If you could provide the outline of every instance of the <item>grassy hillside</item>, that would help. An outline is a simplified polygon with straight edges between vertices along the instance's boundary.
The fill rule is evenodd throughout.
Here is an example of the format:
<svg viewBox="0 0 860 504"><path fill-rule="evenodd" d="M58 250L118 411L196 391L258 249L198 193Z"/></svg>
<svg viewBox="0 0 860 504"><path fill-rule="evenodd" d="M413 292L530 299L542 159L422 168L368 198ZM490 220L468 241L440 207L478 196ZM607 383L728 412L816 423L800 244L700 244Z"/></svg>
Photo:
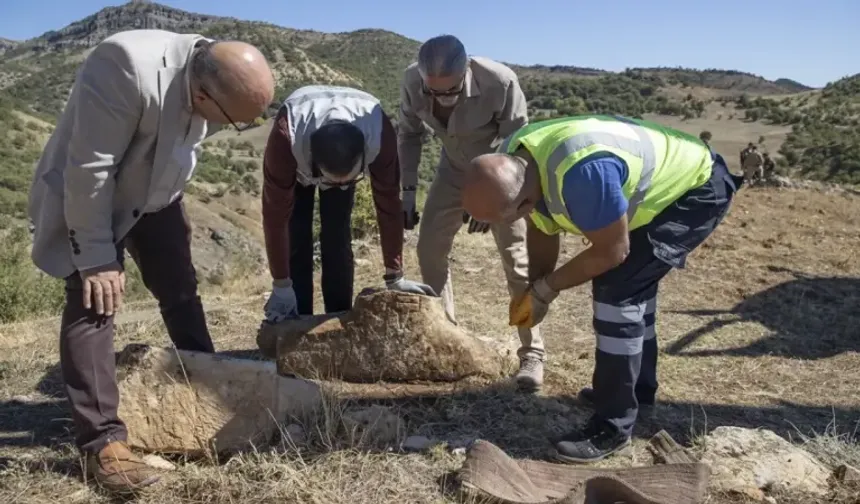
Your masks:
<svg viewBox="0 0 860 504"><path fill-rule="evenodd" d="M20 111L49 122L53 121L64 105L77 68L88 49L105 37L122 30L146 27L198 33L217 38L237 38L257 44L271 61L278 83L277 99L266 115L272 115L285 95L300 86L313 83L343 84L363 88L377 95L390 115L396 117L399 84L403 69L414 60L420 42L383 30L366 30L335 34L290 29L269 24L192 13L150 2L136 2L116 7L110 7L68 26L13 45L0 58L0 95ZM762 95L791 93L797 86L771 82L751 74L733 71L660 68L631 69L621 73L566 66L512 66L520 76L533 120L583 112L616 113L632 115L655 114L688 120L701 117L715 96L731 96L746 92ZM203 161L201 182L226 182L234 192L239 178L244 177L243 187L252 188L250 169L208 155ZM429 183L437 149L430 149L422 180Z"/></svg>
<svg viewBox="0 0 860 504"><path fill-rule="evenodd" d="M743 110L745 121L759 121L774 125L791 125L791 131L779 150L781 164L787 169L803 177L845 183L860 183L860 73L829 84L822 90L814 94L804 93L776 98L759 96L754 98L745 95L732 100L737 107Z"/></svg>
<svg viewBox="0 0 860 504"><path fill-rule="evenodd" d="M26 213L27 197L34 163L38 160L43 143L52 129L51 125L31 116L23 114L13 109L10 101L0 97L0 223L0 227L7 227L13 219L22 219Z"/></svg>

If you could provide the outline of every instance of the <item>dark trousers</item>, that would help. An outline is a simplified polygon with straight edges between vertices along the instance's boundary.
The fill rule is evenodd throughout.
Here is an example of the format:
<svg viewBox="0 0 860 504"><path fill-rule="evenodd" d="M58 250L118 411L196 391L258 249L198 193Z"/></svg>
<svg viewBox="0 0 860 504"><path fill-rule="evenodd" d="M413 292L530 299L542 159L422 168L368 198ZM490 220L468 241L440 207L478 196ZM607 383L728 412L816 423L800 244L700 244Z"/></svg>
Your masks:
<svg viewBox="0 0 860 504"><path fill-rule="evenodd" d="M118 417L119 394L115 376L114 331L114 317L98 316L94 309L84 310L82 284L79 273L66 277L66 302L62 316L60 336L60 361L65 385L75 424L77 446L85 453L97 453L109 442L127 440L126 426ZM197 288L196 274L192 262L190 243L191 229L180 200L159 211L144 215L117 247L117 256L121 265L124 261L124 250L127 249L140 270L145 285L157 300L169 336L178 349L210 352L214 351Z"/></svg>
<svg viewBox="0 0 860 504"><path fill-rule="evenodd" d="M351 310L353 296L354 266L351 239L351 218L354 201L355 184L346 189L332 188L320 191L320 238L323 300L326 313ZM291 251L290 268L299 315L313 315L313 275L314 271L313 248L314 241L313 229L314 200L316 187L296 184L294 207L289 226Z"/></svg>
<svg viewBox="0 0 860 504"><path fill-rule="evenodd" d="M658 386L657 376L656 303L659 282L673 267L684 268L687 254L700 245L717 227L729 209L733 196L744 180L730 174L722 158L714 154L715 161L711 178L702 186L688 192L666 209L649 224L630 232L630 253L621 265L593 279L593 326L597 340L594 371L592 380L597 417L629 436L632 432L640 403L653 403Z"/></svg>

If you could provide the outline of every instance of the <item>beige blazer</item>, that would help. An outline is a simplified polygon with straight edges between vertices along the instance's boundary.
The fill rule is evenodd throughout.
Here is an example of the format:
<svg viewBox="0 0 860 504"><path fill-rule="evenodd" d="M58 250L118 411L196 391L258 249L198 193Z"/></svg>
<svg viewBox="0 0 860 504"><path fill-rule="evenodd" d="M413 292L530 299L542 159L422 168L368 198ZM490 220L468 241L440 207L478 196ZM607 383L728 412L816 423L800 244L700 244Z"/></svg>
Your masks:
<svg viewBox="0 0 860 504"><path fill-rule="evenodd" d="M158 30L132 30L113 35L94 48L79 70L66 107L38 162L30 193L29 214L35 228L32 258L37 267L54 277L63 278L77 271L104 265L116 260L116 244L127 234L143 214L163 208L180 196L197 163L194 149L207 135L207 121L192 114L186 64L197 42L205 39L197 34L179 34Z"/></svg>

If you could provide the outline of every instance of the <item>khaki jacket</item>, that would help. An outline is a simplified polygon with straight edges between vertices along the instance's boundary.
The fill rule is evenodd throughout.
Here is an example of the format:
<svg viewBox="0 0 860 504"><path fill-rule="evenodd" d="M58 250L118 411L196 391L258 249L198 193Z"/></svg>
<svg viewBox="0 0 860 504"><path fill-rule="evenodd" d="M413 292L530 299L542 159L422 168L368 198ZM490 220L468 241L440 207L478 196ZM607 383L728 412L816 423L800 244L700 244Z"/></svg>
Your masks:
<svg viewBox="0 0 860 504"><path fill-rule="evenodd" d="M32 258L36 266L51 276L63 278L74 272L107 264L116 260L115 244L125 236L143 214L163 208L180 196L196 164L195 149L206 136L207 122L192 113L186 64L195 46L204 37L194 34L179 34L158 30L131 30L111 36L94 48L78 72L68 103L38 162L30 192L29 214L35 228Z"/></svg>
<svg viewBox="0 0 860 504"><path fill-rule="evenodd" d="M763 164L763 158L761 154L756 150L755 151L751 150L743 157L742 168L746 169L751 168L760 168Z"/></svg>
<svg viewBox="0 0 860 504"><path fill-rule="evenodd" d="M464 90L448 121L447 128L433 115L435 100L423 92L423 82L415 62L405 70L401 86L398 132L398 147L403 186L417 185L423 135L427 126L433 130L443 143L443 155L460 171L475 157L482 154L493 152L503 139L528 123L527 103L514 71L505 65L483 57L472 57L466 74Z"/></svg>

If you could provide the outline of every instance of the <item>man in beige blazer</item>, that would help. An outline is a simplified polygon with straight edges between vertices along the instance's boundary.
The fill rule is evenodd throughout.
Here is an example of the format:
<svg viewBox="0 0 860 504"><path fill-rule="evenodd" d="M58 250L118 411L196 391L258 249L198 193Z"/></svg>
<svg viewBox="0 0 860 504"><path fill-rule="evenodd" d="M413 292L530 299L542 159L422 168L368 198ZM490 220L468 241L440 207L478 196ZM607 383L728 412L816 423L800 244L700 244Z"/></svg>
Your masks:
<svg viewBox="0 0 860 504"><path fill-rule="evenodd" d="M32 259L41 270L66 282L66 299L60 330L60 363L75 423L76 443L86 459L85 474L113 491L132 491L152 484L159 478L126 445L127 430L117 414L119 399L115 375L113 315L120 306L125 286L123 270L124 250L128 250L140 269L144 283L157 299L169 335L178 349L214 352L198 293L190 248L191 230L180 199L196 164L195 149L211 129L209 121L222 125L253 121L271 103L274 93L273 75L263 55L254 47L237 41L216 42L194 34L179 34L158 30L131 30L110 36L94 48L79 70L66 107L38 163L30 194L29 213L35 227Z"/></svg>

